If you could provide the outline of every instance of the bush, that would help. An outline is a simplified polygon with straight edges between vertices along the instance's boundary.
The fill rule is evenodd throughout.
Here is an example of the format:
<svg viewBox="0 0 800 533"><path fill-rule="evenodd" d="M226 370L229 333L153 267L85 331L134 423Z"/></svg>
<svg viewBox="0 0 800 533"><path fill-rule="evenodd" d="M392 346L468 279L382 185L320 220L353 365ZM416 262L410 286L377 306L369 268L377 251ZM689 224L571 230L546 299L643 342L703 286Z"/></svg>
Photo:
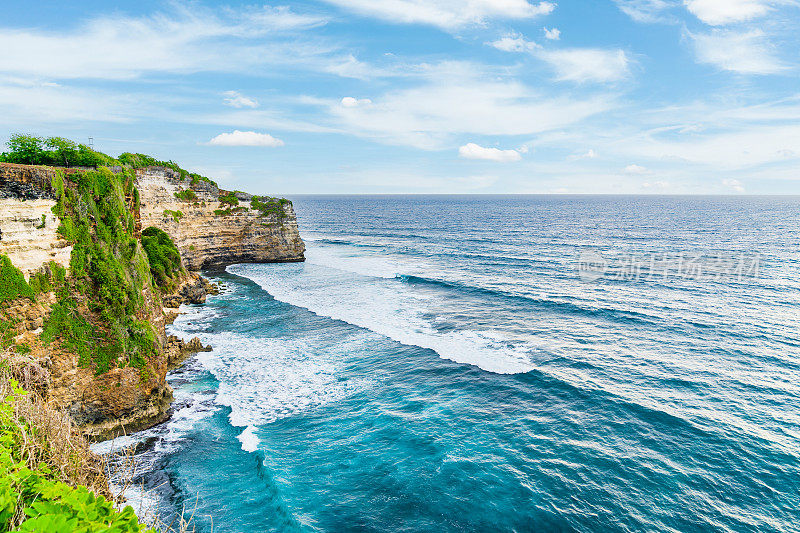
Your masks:
<svg viewBox="0 0 800 533"><path fill-rule="evenodd" d="M190 173L173 161L162 161L146 154L134 153L130 153L126 152L121 154L117 158L120 163L131 168L141 168L150 166L165 167L180 173L182 182L188 178L191 180L191 185L195 185L201 181L207 182L217 188L217 184L213 180L195 173Z"/></svg>
<svg viewBox="0 0 800 533"><path fill-rule="evenodd" d="M165 217L172 217L175 222L179 222L181 218L183 218L184 214L179 210L164 210L163 215Z"/></svg>
<svg viewBox="0 0 800 533"><path fill-rule="evenodd" d="M19 298L27 298L33 300L35 295L34 290L30 287L21 271L14 266L8 256L4 255L0 255L0 303Z"/></svg>
<svg viewBox="0 0 800 533"><path fill-rule="evenodd" d="M261 216L266 216L275 215L278 221L283 221L286 217L284 206L290 204L289 200L282 198L260 197L254 197L251 202L251 209L259 211Z"/></svg>
<svg viewBox="0 0 800 533"><path fill-rule="evenodd" d="M185 189L178 192L175 192L174 195L176 199L181 200L188 202L195 202L198 198L196 194L193 190L189 189Z"/></svg>
<svg viewBox="0 0 800 533"><path fill-rule="evenodd" d="M218 198L220 203L224 206L224 205L228 205L232 207L239 205L239 200L236 196L234 192L226 192L225 194L221 193Z"/></svg>
<svg viewBox="0 0 800 533"><path fill-rule="evenodd" d="M178 276L183 273L179 251L170 237L163 230L153 227L149 227L142 232L142 243L148 258L152 275L158 285L168 291L172 289Z"/></svg>

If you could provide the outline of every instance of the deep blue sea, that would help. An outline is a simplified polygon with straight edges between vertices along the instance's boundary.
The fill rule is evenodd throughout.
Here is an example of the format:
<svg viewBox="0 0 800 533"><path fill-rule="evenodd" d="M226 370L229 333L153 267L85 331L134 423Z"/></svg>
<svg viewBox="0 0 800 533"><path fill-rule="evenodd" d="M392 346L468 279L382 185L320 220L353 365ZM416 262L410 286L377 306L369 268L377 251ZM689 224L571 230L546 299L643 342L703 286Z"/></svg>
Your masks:
<svg viewBox="0 0 800 533"><path fill-rule="evenodd" d="M186 306L170 332L214 345L169 376L177 399L174 418L159 427L103 446L139 442L137 483L127 496L168 520L184 507L201 532L308 532L800 531L800 197L418 196L309 196L293 198L308 255L305 264L232 265L225 273L206 273L224 289L202 306Z"/></svg>

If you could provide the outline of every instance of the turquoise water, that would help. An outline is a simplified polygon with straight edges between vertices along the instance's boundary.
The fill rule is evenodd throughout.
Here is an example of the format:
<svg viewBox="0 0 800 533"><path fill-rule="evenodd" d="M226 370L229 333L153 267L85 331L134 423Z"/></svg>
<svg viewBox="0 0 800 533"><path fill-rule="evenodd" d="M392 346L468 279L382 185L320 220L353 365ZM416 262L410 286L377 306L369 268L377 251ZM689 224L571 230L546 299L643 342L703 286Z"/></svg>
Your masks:
<svg viewBox="0 0 800 533"><path fill-rule="evenodd" d="M171 329L186 339L196 335L215 346L169 377L178 399L172 421L136 436L144 494L165 519L184 507L194 510L198 531L361 531L800 531L800 233L800 198L566 197L447 197L301 197L293 199L308 248L306 264L235 265L210 277L225 289L204 306L188 307ZM579 264L587 253L611 259L602 277L584 276ZM669 275L631 276L624 260L636 257L636 264L676 267ZM708 266L744 258L750 270L744 276ZM695 268L677 272L678 260Z"/></svg>

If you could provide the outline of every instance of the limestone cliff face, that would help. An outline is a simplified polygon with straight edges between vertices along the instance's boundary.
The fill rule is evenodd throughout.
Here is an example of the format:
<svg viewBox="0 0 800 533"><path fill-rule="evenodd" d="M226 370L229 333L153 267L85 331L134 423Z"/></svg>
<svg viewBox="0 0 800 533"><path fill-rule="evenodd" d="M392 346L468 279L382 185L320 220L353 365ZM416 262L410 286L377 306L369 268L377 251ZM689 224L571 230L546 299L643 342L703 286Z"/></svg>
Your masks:
<svg viewBox="0 0 800 533"><path fill-rule="evenodd" d="M0 167L0 253L8 255L14 265L28 276L50 260L55 261L63 265L68 265L72 248L56 232L60 222L51 209L56 203L50 192L50 181L56 170L46 167L32 167L23 165L3 164Z"/></svg>
<svg viewBox="0 0 800 533"><path fill-rule="evenodd" d="M185 265L190 270L213 269L240 262L303 262L305 246L299 234L296 217L291 202L283 206L284 216L279 218L275 213L263 217L260 212L251 208L252 196L238 193L239 205L227 214L219 214L225 207L219 200L220 191L210 183L201 181L192 185L188 177L182 181L179 173L167 168L152 167L138 170L136 185L140 195L140 214L142 227L154 226L163 230L173 239L180 252ZM175 194L186 190L192 190L197 198L190 201L177 199Z"/></svg>

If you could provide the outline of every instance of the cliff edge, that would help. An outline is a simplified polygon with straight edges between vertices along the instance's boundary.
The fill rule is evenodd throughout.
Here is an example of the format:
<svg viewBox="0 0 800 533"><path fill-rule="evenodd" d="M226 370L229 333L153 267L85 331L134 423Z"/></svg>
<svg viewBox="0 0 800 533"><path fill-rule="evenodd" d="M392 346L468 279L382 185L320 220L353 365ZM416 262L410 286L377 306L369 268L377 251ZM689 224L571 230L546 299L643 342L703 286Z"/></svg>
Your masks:
<svg viewBox="0 0 800 533"><path fill-rule="evenodd" d="M140 218L142 227L153 226L163 230L173 239L179 250L185 266L188 270L218 269L230 264L248 262L252 263L293 262L304 261L305 246L299 234L296 216L290 201L256 197L245 193L225 191L206 181L194 180L189 176L165 167L144 167L136 170L136 186L140 195Z"/></svg>

